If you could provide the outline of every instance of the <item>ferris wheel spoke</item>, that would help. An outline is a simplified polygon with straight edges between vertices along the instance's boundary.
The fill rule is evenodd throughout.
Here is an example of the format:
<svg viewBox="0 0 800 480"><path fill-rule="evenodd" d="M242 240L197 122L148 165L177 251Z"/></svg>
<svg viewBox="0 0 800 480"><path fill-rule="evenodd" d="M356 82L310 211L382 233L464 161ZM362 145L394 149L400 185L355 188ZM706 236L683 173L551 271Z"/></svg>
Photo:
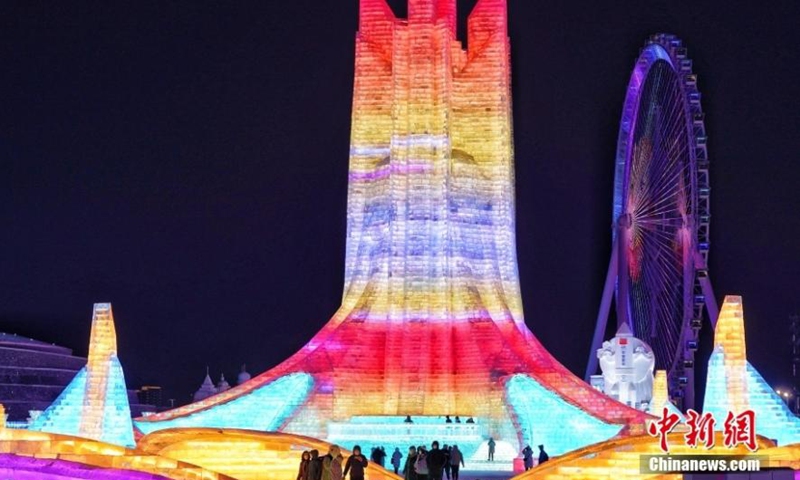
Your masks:
<svg viewBox="0 0 800 480"><path fill-rule="evenodd" d="M670 349L673 342L669 339L675 336L679 327L676 323L674 316L677 306L675 300L663 292L669 291L664 288L668 279L650 270L646 270L646 278L641 287L645 288L651 292L656 291L661 293L657 295L650 295L646 299L644 295L639 303L638 313L644 321L636 322L641 325L639 334L646 338L655 336L658 340L657 344L666 344L666 349L662 349L659 353L658 363L667 364L671 362L671 356L665 352ZM649 276L653 280L646 280Z"/></svg>
<svg viewBox="0 0 800 480"><path fill-rule="evenodd" d="M655 298L651 298L651 302L655 305L656 315L652 320L673 332L677 329L675 315L677 303L668 293L671 281L674 281L675 277L671 275L651 269L645 269L645 283L650 291L658 292Z"/></svg>
<svg viewBox="0 0 800 480"><path fill-rule="evenodd" d="M662 172L653 186L649 188L648 197L652 201L670 201L677 197L681 192L685 192L685 186L680 185L680 179L685 173L685 169L677 169L667 172Z"/></svg>
<svg viewBox="0 0 800 480"><path fill-rule="evenodd" d="M638 243L645 243L643 242L653 243L655 247L659 248L666 251L671 251L677 237L677 231L671 231L667 233L656 229L646 230L638 229L633 236L637 239Z"/></svg>
<svg viewBox="0 0 800 480"><path fill-rule="evenodd" d="M636 198L639 200L639 204L643 204L655 202L669 202L674 201L681 193L685 193L686 189L680 185L680 180L685 172L681 171L675 171L667 173L662 173L660 178L657 179L658 183L648 186L647 190L637 191Z"/></svg>

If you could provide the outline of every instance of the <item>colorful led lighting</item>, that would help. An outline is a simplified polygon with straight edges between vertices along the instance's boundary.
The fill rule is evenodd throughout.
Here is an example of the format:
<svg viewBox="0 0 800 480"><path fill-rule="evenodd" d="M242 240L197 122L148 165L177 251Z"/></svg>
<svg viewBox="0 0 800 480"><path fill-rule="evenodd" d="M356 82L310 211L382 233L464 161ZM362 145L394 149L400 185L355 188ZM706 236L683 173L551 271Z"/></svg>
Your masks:
<svg viewBox="0 0 800 480"><path fill-rule="evenodd" d="M217 429L177 429L157 432L146 436L140 441L139 449L152 455L200 466L208 470L218 472L239 480L281 480L297 477L299 458L303 451L317 450L321 456L328 453L331 444L310 438L278 433L265 433L239 430ZM378 466L373 462L369 462L365 475L366 480L397 480L401 478ZM351 454L343 449L342 453L345 459Z"/></svg>
<svg viewBox="0 0 800 480"><path fill-rule="evenodd" d="M93 440L57 434L13 429L0 430L0 478L17 480L34 479L77 479L81 478L105 480L127 479L140 480L170 479L175 480L233 480L231 477L204 469L186 462L182 462L166 457Z"/></svg>
<svg viewBox="0 0 800 480"><path fill-rule="evenodd" d="M712 414L717 421L717 428L722 429L724 420L730 411L737 415L749 409L755 412L756 430L758 434L777 441L780 446L800 443L800 419L793 414L779 394L773 390L756 369L747 361L742 298L737 296L727 296L721 309L715 332L715 346L708 365L704 411Z"/></svg>
<svg viewBox="0 0 800 480"><path fill-rule="evenodd" d="M131 447L135 445L129 404L123 370L117 356L116 334L111 304L100 303L94 305L88 360L87 365L81 369L50 407L35 419L29 428L32 430L84 437L114 444Z"/></svg>
<svg viewBox="0 0 800 480"><path fill-rule="evenodd" d="M529 420L525 402L551 402L562 410L580 412L595 441L618 433L624 426L643 425L646 415L616 402L591 388L558 363L529 332L523 316L516 256L514 186L510 74L506 0L479 0L468 19L468 52L455 37L455 0L410 0L407 22L395 18L385 0L361 0L356 52L350 155L344 295L339 311L303 349L273 369L233 389L188 406L136 420L144 433L174 426L229 426L269 429L321 438L369 438L384 418L471 416L484 428L483 443L491 436L500 444L517 448L524 439L520 419ZM307 375L314 379L308 390L300 389L298 405L281 423L259 424L259 416L274 403L247 403L289 375ZM547 416L531 426L533 439L562 427ZM580 447L585 431L564 431L563 448ZM372 417L369 426L358 422ZM396 427L388 420L387 432Z"/></svg>

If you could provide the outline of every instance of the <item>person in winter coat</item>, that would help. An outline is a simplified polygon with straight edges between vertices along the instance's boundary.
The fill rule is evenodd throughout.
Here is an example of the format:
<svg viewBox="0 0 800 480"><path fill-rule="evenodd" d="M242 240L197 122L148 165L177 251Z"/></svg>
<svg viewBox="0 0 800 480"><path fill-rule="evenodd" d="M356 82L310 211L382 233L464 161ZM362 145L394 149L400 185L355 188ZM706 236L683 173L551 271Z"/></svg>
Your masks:
<svg viewBox="0 0 800 480"><path fill-rule="evenodd" d="M391 461L394 471L395 474L399 474L398 473L400 467L400 463L403 456L398 447L396 447L395 450L392 455Z"/></svg>
<svg viewBox="0 0 800 480"><path fill-rule="evenodd" d="M418 480L417 475L415 469L415 465L417 453L415 446L410 446L409 449L405 464L403 470L405 480Z"/></svg>
<svg viewBox="0 0 800 480"><path fill-rule="evenodd" d="M365 471L368 464L366 457L362 455L361 448L358 444L353 447L353 453L347 460L344 467L343 476L346 477L349 471L351 480L363 480Z"/></svg>
<svg viewBox="0 0 800 480"><path fill-rule="evenodd" d="M447 480L450 480L451 476L451 472L450 457L451 448L446 443L442 448L445 454L444 474Z"/></svg>
<svg viewBox="0 0 800 480"><path fill-rule="evenodd" d="M459 480L459 474L460 466L464 466L464 461L463 456L459 449L457 445L453 445L450 452L450 461L452 480Z"/></svg>
<svg viewBox="0 0 800 480"><path fill-rule="evenodd" d="M540 465L545 462L549 460L549 455L545 452L544 447L543 445L539 445L538 447L540 451L538 460L538 464Z"/></svg>
<svg viewBox="0 0 800 480"><path fill-rule="evenodd" d="M307 480L321 480L322 466L322 460L319 456L318 450L314 449L310 451L310 458L307 473Z"/></svg>
<svg viewBox="0 0 800 480"><path fill-rule="evenodd" d="M311 456L309 451L304 451L302 454L297 477L297 480L308 480L308 470L310 463Z"/></svg>
<svg viewBox="0 0 800 480"><path fill-rule="evenodd" d="M430 480L442 480L444 466L447 461L447 457L444 451L440 449L438 441L434 441L430 452L427 455L426 459L428 468L428 472Z"/></svg>
<svg viewBox="0 0 800 480"><path fill-rule="evenodd" d="M428 480L428 474L429 474L427 462L427 453L424 446L420 446L417 450L417 454L414 466L417 476L417 480Z"/></svg>
<svg viewBox="0 0 800 480"><path fill-rule="evenodd" d="M524 467L526 471L533 467L533 451L529 445L522 450L522 452L524 463Z"/></svg>
<svg viewBox="0 0 800 480"><path fill-rule="evenodd" d="M342 471L342 462L343 458L340 449L337 445L332 445L329 450L329 453L323 458L322 467L322 475L321 480L343 480Z"/></svg>
<svg viewBox="0 0 800 480"><path fill-rule="evenodd" d="M380 446L376 448L375 455L375 462L379 464L383 468L385 464L385 458L387 455L383 446Z"/></svg>

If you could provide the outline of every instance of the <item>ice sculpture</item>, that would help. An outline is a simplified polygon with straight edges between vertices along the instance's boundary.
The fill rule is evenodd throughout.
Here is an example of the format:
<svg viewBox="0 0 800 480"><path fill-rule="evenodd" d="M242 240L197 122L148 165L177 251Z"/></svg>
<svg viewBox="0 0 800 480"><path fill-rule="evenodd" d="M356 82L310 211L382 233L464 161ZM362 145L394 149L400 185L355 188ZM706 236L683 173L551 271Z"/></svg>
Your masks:
<svg viewBox="0 0 800 480"><path fill-rule="evenodd" d="M639 409L645 408L651 401L653 394L653 390L655 358L649 345L634 336L627 324L623 322L614 338L603 343L602 347L597 352L603 378L602 389L606 394L626 404Z"/></svg>
<svg viewBox="0 0 800 480"><path fill-rule="evenodd" d="M194 402L198 402L203 400L218 393L217 389L214 385L207 369L207 372L203 382L198 390L193 394L193 398Z"/></svg>
<svg viewBox="0 0 800 480"><path fill-rule="evenodd" d="M29 428L33 430L77 436L114 444L131 447L135 445L131 416L123 370L117 357L116 335L111 303L99 303L94 305L88 360L87 364L66 387L53 404L34 420Z"/></svg>
<svg viewBox="0 0 800 480"><path fill-rule="evenodd" d="M330 321L300 351L274 368L234 388L191 405L136 420L137 427L146 432L194 422L206 426L257 425L261 412L279 409L287 415L275 429L343 443L378 444L387 432L403 428L410 439L424 431L444 442L480 434L475 445L491 436L499 443L508 442L519 452L525 427L533 437L557 427L558 419L542 415L531 422L525 402L547 401L578 406L594 424L608 426L592 430L610 436L631 425L643 425L646 416L594 390L557 362L528 330L523 317L516 254L511 98L506 0L479 0L468 20L468 51L456 38L456 0L409 0L407 21L396 19L385 0L361 0L356 55L350 154L345 281L342 305ZM294 398L259 391L281 391L280 380L306 374L310 379ZM584 431L563 429L569 449L587 443ZM444 415L474 418L475 429L445 425ZM419 421L404 425L407 414Z"/></svg>
<svg viewBox="0 0 800 480"><path fill-rule="evenodd" d="M729 411L737 415L748 409L755 411L756 433L775 440L781 445L800 443L800 419L793 414L782 399L747 360L742 299L740 296L726 296L716 326L714 340L714 350L709 360L704 408L704 412L711 413L716 420L716 426L721 429Z"/></svg>

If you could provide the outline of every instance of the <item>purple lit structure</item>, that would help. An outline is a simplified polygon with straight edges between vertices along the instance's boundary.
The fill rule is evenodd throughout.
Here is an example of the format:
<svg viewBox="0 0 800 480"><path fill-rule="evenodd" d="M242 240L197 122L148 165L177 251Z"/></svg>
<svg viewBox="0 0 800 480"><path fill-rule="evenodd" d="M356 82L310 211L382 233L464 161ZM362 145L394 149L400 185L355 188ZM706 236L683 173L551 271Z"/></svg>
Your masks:
<svg viewBox="0 0 800 480"><path fill-rule="evenodd" d="M670 396L681 399L683 408L694 407L694 354L705 308L713 325L719 313L707 272L707 258L709 247L709 180L705 130L696 77L681 41L672 35L660 34L652 36L642 50L632 73L623 110L616 155L613 213L613 247L586 374L586 380L598 370L596 352L603 341L612 299L616 290L616 314L618 326L627 322L634 335L652 346L656 360L656 368L667 370Z"/></svg>
<svg viewBox="0 0 800 480"><path fill-rule="evenodd" d="M0 454L0 478L19 480L40 480L46 478L52 478L64 480L75 479L110 480L167 480L170 478L159 475L128 470L95 467L79 463L56 459L43 459L6 454Z"/></svg>

